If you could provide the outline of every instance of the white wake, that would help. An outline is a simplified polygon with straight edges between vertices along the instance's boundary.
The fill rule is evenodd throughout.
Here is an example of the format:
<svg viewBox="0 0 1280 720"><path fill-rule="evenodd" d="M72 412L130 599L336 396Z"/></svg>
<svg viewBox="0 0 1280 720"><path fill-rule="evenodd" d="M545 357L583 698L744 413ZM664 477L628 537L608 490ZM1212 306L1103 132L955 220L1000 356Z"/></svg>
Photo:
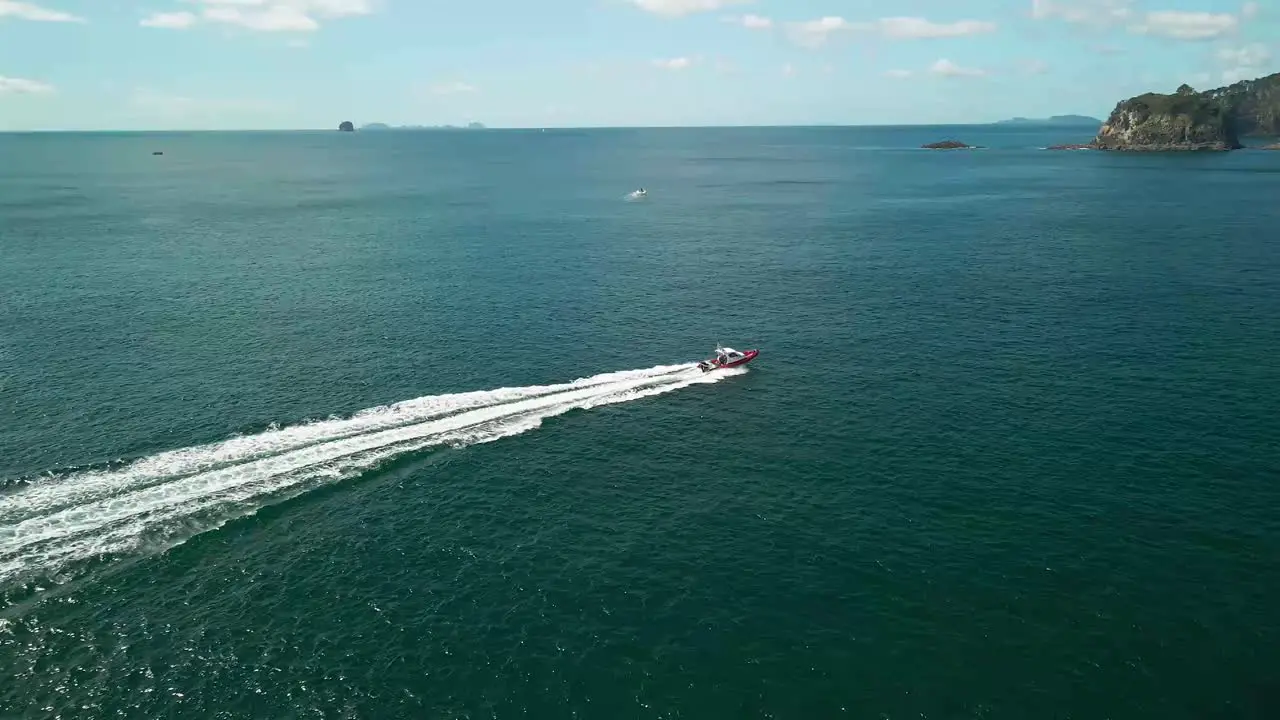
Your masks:
<svg viewBox="0 0 1280 720"><path fill-rule="evenodd" d="M101 556L160 549L299 492L355 475L400 454L442 445L463 446L491 441L537 428L542 420L573 410L618 403L717 381L746 371L739 369L703 373L690 363L602 374L559 385L533 386L424 397L359 412L352 416L280 428L210 444L155 454L122 467L35 480L0 496L0 585L28 576L56 577L69 566Z"/></svg>

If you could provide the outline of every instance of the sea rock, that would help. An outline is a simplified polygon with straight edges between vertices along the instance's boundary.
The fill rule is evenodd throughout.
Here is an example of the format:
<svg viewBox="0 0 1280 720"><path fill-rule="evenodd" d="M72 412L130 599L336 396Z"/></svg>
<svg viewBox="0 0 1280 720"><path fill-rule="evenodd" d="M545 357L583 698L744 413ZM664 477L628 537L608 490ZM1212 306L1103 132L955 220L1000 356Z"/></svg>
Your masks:
<svg viewBox="0 0 1280 720"><path fill-rule="evenodd" d="M943 141L925 144L921 146L924 149L972 149L978 146L971 146L965 143L953 140Z"/></svg>
<svg viewBox="0 0 1280 720"><path fill-rule="evenodd" d="M1260 149L1271 150L1280 150L1280 143L1275 143L1268 145L1264 146Z"/></svg>
<svg viewBox="0 0 1280 720"><path fill-rule="evenodd" d="M1095 149L1091 143L1087 143L1083 144L1064 144L1048 146L1047 150L1088 150Z"/></svg>
<svg viewBox="0 0 1280 720"><path fill-rule="evenodd" d="M1148 93L1120 102L1100 129L1092 145L1099 150L1142 151L1232 150L1241 148L1230 113L1223 104L1203 95L1183 84L1174 95Z"/></svg>
<svg viewBox="0 0 1280 720"><path fill-rule="evenodd" d="M350 121L343 121L339 126L339 131L346 132L354 132L355 128L353 123Z"/></svg>

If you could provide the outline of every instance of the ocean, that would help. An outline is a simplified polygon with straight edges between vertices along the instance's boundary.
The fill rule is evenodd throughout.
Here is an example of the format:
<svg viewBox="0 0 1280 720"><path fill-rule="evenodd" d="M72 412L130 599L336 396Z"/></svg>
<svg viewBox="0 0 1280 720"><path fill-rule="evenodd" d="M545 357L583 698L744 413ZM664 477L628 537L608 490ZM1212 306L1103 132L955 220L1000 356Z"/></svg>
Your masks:
<svg viewBox="0 0 1280 720"><path fill-rule="evenodd" d="M1049 144L1087 141L1089 128L965 127L645 129L425 132L0 134L0 718L905 718L1221 720L1280 716L1280 152L1150 155L1042 151ZM744 369L703 374L693 367L719 343L761 353ZM953 137L987 149L926 152L919 144Z"/></svg>

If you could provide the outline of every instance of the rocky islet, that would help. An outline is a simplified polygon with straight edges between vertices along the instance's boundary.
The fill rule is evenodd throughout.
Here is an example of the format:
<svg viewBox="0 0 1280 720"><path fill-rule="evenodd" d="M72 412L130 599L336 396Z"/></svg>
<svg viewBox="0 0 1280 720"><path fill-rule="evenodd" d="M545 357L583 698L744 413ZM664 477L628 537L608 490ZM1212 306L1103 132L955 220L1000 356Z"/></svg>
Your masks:
<svg viewBox="0 0 1280 720"><path fill-rule="evenodd" d="M1168 151L1227 151L1243 148L1240 138L1249 136L1270 137L1280 136L1280 72L1268 76L1202 92L1184 84L1171 94L1147 93L1119 102L1093 140L1085 144L1066 144L1050 146L1051 150L1091 149L1113 151L1157 152ZM1279 149L1280 144L1264 146L1266 149Z"/></svg>

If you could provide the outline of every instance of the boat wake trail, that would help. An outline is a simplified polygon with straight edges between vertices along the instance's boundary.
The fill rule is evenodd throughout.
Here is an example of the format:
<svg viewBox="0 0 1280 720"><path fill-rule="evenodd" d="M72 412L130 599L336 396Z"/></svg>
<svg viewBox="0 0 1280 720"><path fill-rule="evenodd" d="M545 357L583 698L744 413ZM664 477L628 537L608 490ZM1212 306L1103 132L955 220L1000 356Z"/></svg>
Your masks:
<svg viewBox="0 0 1280 720"><path fill-rule="evenodd" d="M394 457L436 446L458 447L487 442L537 428L544 419L568 412L658 395L693 385L713 383L745 370L702 373L693 363L608 373L557 385L521 387L424 397L362 411L348 418L334 418L157 454L123 466L31 480L0 496L0 587L23 581L62 581L76 576L76 568L107 557L160 551L245 514L322 485L358 475Z"/></svg>

